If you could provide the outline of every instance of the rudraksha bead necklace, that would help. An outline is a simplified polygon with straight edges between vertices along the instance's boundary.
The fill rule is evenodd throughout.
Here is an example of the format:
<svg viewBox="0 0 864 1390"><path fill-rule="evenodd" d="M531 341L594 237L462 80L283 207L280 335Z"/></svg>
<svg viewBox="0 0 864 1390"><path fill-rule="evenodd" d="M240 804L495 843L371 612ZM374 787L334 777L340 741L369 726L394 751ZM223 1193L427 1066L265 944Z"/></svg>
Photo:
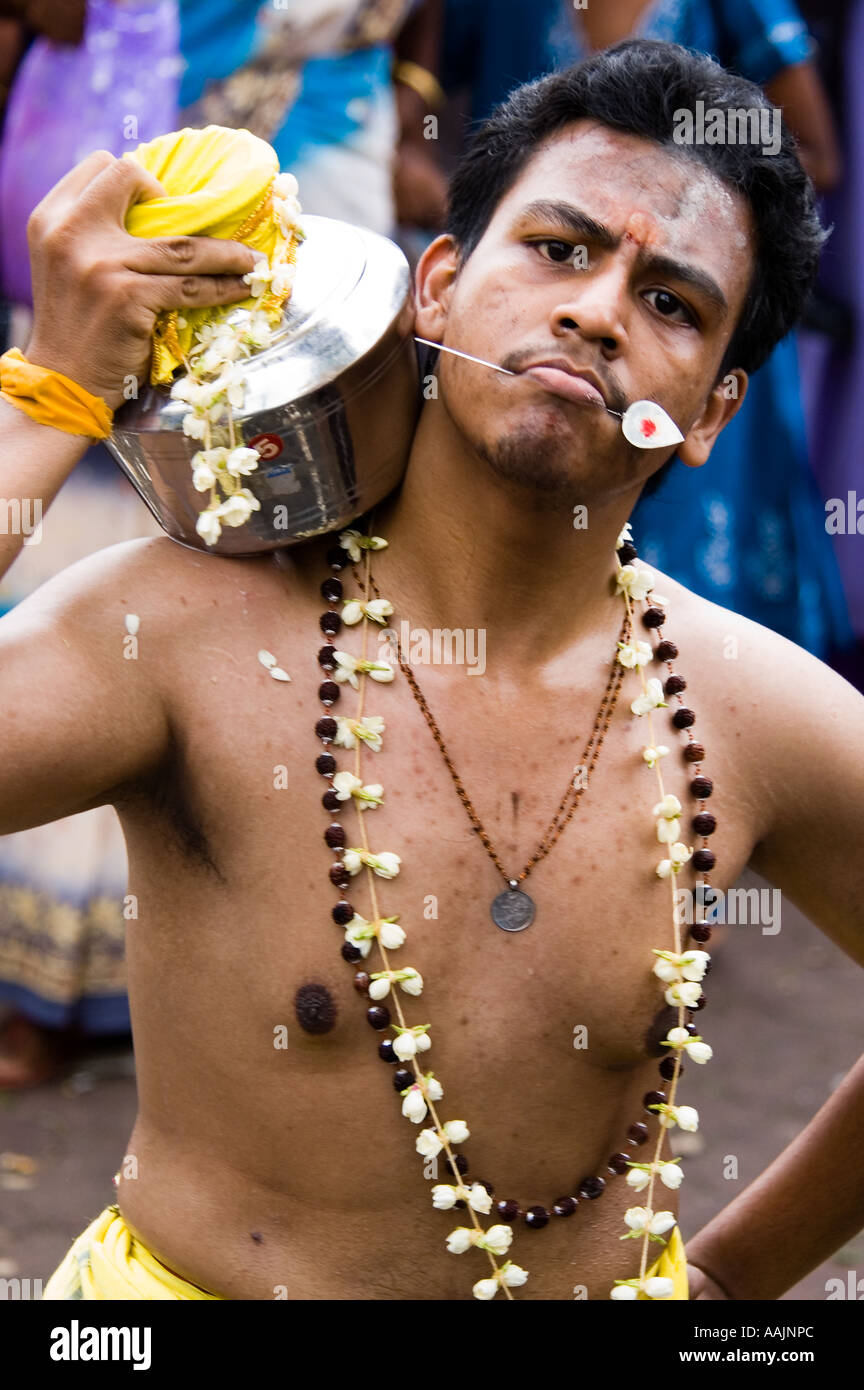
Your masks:
<svg viewBox="0 0 864 1390"><path fill-rule="evenodd" d="M651 1205L658 1176L665 1187L678 1188L683 1176L677 1160L660 1160L666 1130L677 1124L692 1131L698 1127L697 1111L674 1103L685 1051L696 1063L708 1062L712 1051L699 1035L691 1016L706 1005L700 984L710 965L703 947L712 933L706 920L693 922L689 934L699 947L683 951L675 898L676 876L688 861L705 874L714 867L715 857L706 840L716 829L716 818L703 808L714 787L700 769L705 750L692 737L695 714L681 699L687 682L671 668L679 649L661 635L666 616L658 598L646 602L653 585L647 572L631 564L638 556L627 525L617 541L616 591L624 598L626 613L616 657L617 669L607 686L582 762L598 757L626 668L638 671L643 693L630 705L634 715L646 716L651 740L641 756L657 775L661 798L654 808L658 840L669 852L654 870L672 886L674 950L655 950L654 974L665 984L665 1003L678 1009L678 1020L661 1045L669 1049L659 1065L662 1087L644 1094L644 1111L660 1120L650 1162L640 1163L630 1156L650 1140L649 1125L638 1119L627 1128L626 1147L608 1157L605 1177L591 1173L574 1184L575 1190L544 1205L495 1198L494 1188L484 1180L466 1181L468 1162L455 1148L470 1137L464 1120L441 1121L435 1106L444 1093L433 1072L421 1072L417 1055L431 1048L430 1024L408 1026L395 986L415 998L422 993L423 979L414 968L391 969L388 953L403 945L407 935L395 918L380 915L375 878L392 879L398 874L402 859L393 853L370 851L363 812L383 802L383 787L362 782L362 750L381 751L385 721L363 713L367 681L389 683L396 674L388 661L367 659L369 622L382 626L394 609L380 594L371 573L370 552L387 546L384 540L348 529L326 555L333 574L321 584L321 594L330 605L343 601L342 614L331 607L319 620L324 636L335 637L344 626L362 625L362 653L358 658L328 642L318 653L318 664L328 675L317 691L325 711L314 728L325 749L316 759L316 770L330 783L321 800L332 817L353 802L361 844L349 848L343 824L330 820L323 837L335 856L329 881L343 893L358 873L367 875L372 915L367 920L342 896L332 909L332 920L343 930L342 959L355 966L377 946L383 968L378 972L356 971L354 987L371 1000L366 1019L377 1033L392 1030L395 1036L379 1042L379 1057L397 1067L392 1082L403 1100L402 1115L419 1124L430 1114L434 1127L422 1129L415 1148L427 1160L443 1152L453 1182L433 1187L433 1204L441 1210L466 1209L473 1225L455 1229L447 1239L447 1249L456 1254L475 1246L487 1252L493 1275L474 1284L474 1296L485 1300L525 1283L528 1273L510 1260L499 1266L497 1258L509 1249L517 1220L533 1231L546 1227L552 1215L563 1220L603 1194L610 1179L627 1173L627 1185L646 1193L647 1207L633 1207L626 1212L627 1236L643 1241L639 1277L615 1281L612 1299L659 1299L671 1296L672 1281L646 1271L649 1243L666 1244L662 1236L676 1225L672 1212L655 1212ZM664 792L660 763L670 750L655 741L651 713L668 705L666 695L678 702L671 726L687 733L684 760L696 766L690 792L701 806L691 825L704 842L695 852L678 838L682 808L677 798ZM444 759L466 813L499 872L507 875L473 808L414 675L399 649L397 659ZM508 893L548 853L579 804L571 783L536 851L517 880L508 880ZM359 597L345 598L339 572L365 559ZM354 718L331 715L346 682L359 691ZM641 616L643 627L660 639L655 649L645 640L630 641L636 603L647 602ZM329 745L355 751L354 773L339 769ZM666 681L646 680L643 668L652 659L667 664ZM476 1217L494 1212L500 1224L484 1229ZM390 993L397 1021L382 1000Z"/></svg>

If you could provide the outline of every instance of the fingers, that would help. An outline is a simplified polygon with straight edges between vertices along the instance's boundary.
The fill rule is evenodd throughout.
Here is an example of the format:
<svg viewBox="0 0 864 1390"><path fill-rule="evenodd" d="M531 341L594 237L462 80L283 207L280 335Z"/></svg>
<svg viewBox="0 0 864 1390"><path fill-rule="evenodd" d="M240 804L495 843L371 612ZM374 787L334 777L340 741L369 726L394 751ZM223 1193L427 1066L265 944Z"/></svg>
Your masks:
<svg viewBox="0 0 864 1390"><path fill-rule="evenodd" d="M192 275L149 276L146 281L146 304L149 309L156 311L185 308L201 308L234 303L250 296L250 288L240 277L228 275Z"/></svg>
<svg viewBox="0 0 864 1390"><path fill-rule="evenodd" d="M70 221L108 221L115 225L124 227L127 212L133 203L147 199L166 196L165 190L155 177L134 159L122 158L114 159L103 167L80 193Z"/></svg>
<svg viewBox="0 0 864 1390"><path fill-rule="evenodd" d="M179 236L147 239L130 237L125 248L124 263L127 268L142 274L161 277L172 276L241 276L251 270L261 254L240 243L218 238ZM248 295L250 287L244 285L244 291Z"/></svg>

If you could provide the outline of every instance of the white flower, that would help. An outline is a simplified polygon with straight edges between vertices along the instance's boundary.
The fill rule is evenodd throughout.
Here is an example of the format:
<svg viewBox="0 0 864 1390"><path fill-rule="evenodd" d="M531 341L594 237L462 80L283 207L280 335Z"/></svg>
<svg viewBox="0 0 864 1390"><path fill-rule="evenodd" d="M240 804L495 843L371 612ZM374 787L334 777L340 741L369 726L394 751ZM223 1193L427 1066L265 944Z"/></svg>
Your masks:
<svg viewBox="0 0 864 1390"><path fill-rule="evenodd" d="M272 293L280 297L290 291L293 286L296 276L296 268L294 264L287 262L278 265L274 268L270 288Z"/></svg>
<svg viewBox="0 0 864 1390"><path fill-rule="evenodd" d="M394 679L394 670L390 662L361 660L344 651L338 650L332 654L337 668L334 672L334 679L340 683L348 682L356 689L360 688L356 673L367 672L372 679L382 683L388 683Z"/></svg>
<svg viewBox="0 0 864 1390"><path fill-rule="evenodd" d="M634 1207L626 1210L624 1220L631 1231L638 1234L647 1231L652 1234L661 1235L673 1227L676 1223L676 1219L673 1213L669 1211L654 1212L644 1207Z"/></svg>
<svg viewBox="0 0 864 1390"><path fill-rule="evenodd" d="M672 820L679 818L682 811L682 806L679 799L675 795L670 793L665 795L662 800L655 804L652 811L653 815Z"/></svg>
<svg viewBox="0 0 864 1390"><path fill-rule="evenodd" d="M460 1227L453 1230L448 1236L446 1242L447 1248L450 1253L465 1253L475 1242L476 1232L469 1228Z"/></svg>
<svg viewBox="0 0 864 1390"><path fill-rule="evenodd" d="M214 545L221 535L221 523L215 511L208 508L198 516L196 523L196 531L208 545Z"/></svg>
<svg viewBox="0 0 864 1390"><path fill-rule="evenodd" d="M445 1123L443 1129L449 1143L458 1145L465 1142L470 1137L470 1132L465 1122L461 1120L453 1120Z"/></svg>
<svg viewBox="0 0 864 1390"><path fill-rule="evenodd" d="M291 172L281 172L274 178L272 187L273 195L280 198L295 197L297 196L299 189L296 177Z"/></svg>
<svg viewBox="0 0 864 1390"><path fill-rule="evenodd" d="M653 745L644 747L642 755L644 760L649 767L653 769L660 758L668 755L669 751L668 747L662 745L654 746Z"/></svg>
<svg viewBox="0 0 864 1390"><path fill-rule="evenodd" d="M702 992L700 984L683 981L677 981L669 986L664 995L666 1003L673 1007L683 1007L692 1009L697 1007Z"/></svg>
<svg viewBox="0 0 864 1390"><path fill-rule="evenodd" d="M392 950L397 949L403 945L406 938L406 933L399 925L394 922L382 919L378 927L378 939L385 949ZM360 809L364 808L361 803Z"/></svg>
<svg viewBox="0 0 864 1390"><path fill-rule="evenodd" d="M488 1214L491 1209L491 1196L481 1184L474 1182L470 1188L463 1185L456 1186L445 1184L439 1184L433 1187L432 1191L434 1208L441 1210L448 1210L452 1209L457 1200L466 1201L472 1209L483 1214Z"/></svg>
<svg viewBox="0 0 864 1390"><path fill-rule="evenodd" d="M405 1061L416 1055L416 1039L411 1032L406 1032L398 1035L392 1042L393 1051L399 1060Z"/></svg>
<svg viewBox="0 0 864 1390"><path fill-rule="evenodd" d="M383 800L383 786L379 784L363 784L361 779L346 771L340 771L333 776L332 785L338 799L342 802L354 797L357 803L358 810L375 809Z"/></svg>
<svg viewBox="0 0 864 1390"><path fill-rule="evenodd" d="M648 572L629 564L618 569L616 576L616 594L620 595L626 593L632 600L640 600L645 598L653 586L653 581Z"/></svg>
<svg viewBox="0 0 864 1390"><path fill-rule="evenodd" d="M644 1291L648 1298L654 1300L669 1298L674 1291L673 1279L657 1276L644 1279Z"/></svg>
<svg viewBox="0 0 864 1390"><path fill-rule="evenodd" d="M261 505L259 500L247 489L242 489L231 495L216 509L216 513L223 524L235 527L242 525L248 520L253 511L260 510Z"/></svg>
<svg viewBox="0 0 864 1390"><path fill-rule="evenodd" d="M426 1073L424 1079L424 1085L426 1097L434 1102L443 1098L443 1089L440 1083L431 1073Z"/></svg>
<svg viewBox="0 0 864 1390"><path fill-rule="evenodd" d="M376 854L361 848L350 848L345 850L344 857L345 868L352 877L357 874L364 865L372 870L377 876L387 879L393 879L398 875L401 863L401 857L391 852L384 852Z"/></svg>
<svg viewBox="0 0 864 1390"><path fill-rule="evenodd" d="M666 1041L677 1049L683 1048L693 1061L701 1065L707 1063L713 1055L713 1049L697 1035L690 1035L685 1028L676 1027L670 1030L667 1035Z"/></svg>
<svg viewBox="0 0 864 1390"><path fill-rule="evenodd" d="M627 542L632 543L632 534L631 523L627 522L624 526L617 537L615 545L616 550L621 548Z"/></svg>
<svg viewBox="0 0 864 1390"><path fill-rule="evenodd" d="M274 331L271 327L265 314L261 312L257 312L250 314L243 326L241 340L244 344L254 349L260 349L267 346L272 339Z"/></svg>
<svg viewBox="0 0 864 1390"><path fill-rule="evenodd" d="M243 280L250 288L251 295L257 298L262 296L268 287L272 278L273 272L266 257L262 257L255 264L251 271L243 275Z"/></svg>
<svg viewBox="0 0 864 1390"><path fill-rule="evenodd" d="M692 981L701 981L704 977L711 956L707 952L697 949L689 950L679 954L674 952L654 948L653 953L658 956L652 972L665 982L681 979Z"/></svg>
<svg viewBox="0 0 864 1390"><path fill-rule="evenodd" d="M332 786L339 801L345 801L349 799L356 788L362 787L362 779L347 771L340 771L335 774L332 780Z"/></svg>
<svg viewBox="0 0 864 1390"><path fill-rule="evenodd" d="M415 1145L417 1152L424 1157L436 1157L443 1147L443 1141L433 1129L423 1129L418 1136Z"/></svg>
<svg viewBox="0 0 864 1390"><path fill-rule="evenodd" d="M364 616L383 626L387 617L392 616L394 610L391 601L384 599L377 599L366 602L354 599L345 601L342 613L343 622L349 626L355 625L361 621Z"/></svg>
<svg viewBox="0 0 864 1390"><path fill-rule="evenodd" d="M618 642L618 654L617 659L620 664L627 669L634 669L645 665L653 658L653 651L650 644L644 641L638 640L634 643L629 644Z"/></svg>
<svg viewBox="0 0 864 1390"><path fill-rule="evenodd" d="M501 1224L490 1227L484 1234L477 1237L476 1244L481 1248L488 1250L497 1255L503 1255L508 1250L513 1238L513 1232L510 1226Z"/></svg>
<svg viewBox="0 0 864 1390"><path fill-rule="evenodd" d="M333 740L333 745L352 749L356 747L358 739L367 744L371 751L380 751L382 744L381 735L385 728L384 720L379 716L365 716L359 720L339 716L337 720L337 732Z"/></svg>
<svg viewBox="0 0 864 1390"><path fill-rule="evenodd" d="M630 1169L627 1175L626 1180L627 1185L637 1191L642 1191L650 1184L650 1171L646 1171L644 1167L639 1167Z"/></svg>
<svg viewBox="0 0 864 1390"><path fill-rule="evenodd" d="M351 560L355 563L360 561L363 549L379 550L387 547L387 541L377 536L369 537L363 536L359 530L350 528L340 533L339 543L348 553Z"/></svg>
<svg viewBox="0 0 864 1390"><path fill-rule="evenodd" d="M237 446L229 452L226 462L227 471L233 476L246 476L257 470L260 455L257 449Z"/></svg>
<svg viewBox="0 0 864 1390"><path fill-rule="evenodd" d="M660 679L652 678L647 681L647 691L635 699L631 704L631 710L634 715L640 716L648 713L655 708L667 707L667 703L663 697L663 691Z"/></svg>
<svg viewBox="0 0 864 1390"><path fill-rule="evenodd" d="M140 618L138 614L128 613L124 617L124 625L127 633L132 636L136 635L139 630L140 624Z"/></svg>
<svg viewBox="0 0 864 1390"><path fill-rule="evenodd" d="M660 1122L663 1127L670 1128L677 1124L681 1129L690 1132L697 1132L699 1120L698 1112L695 1108L688 1106L672 1106L661 1104L656 1107L656 1111L660 1116Z"/></svg>
<svg viewBox="0 0 864 1390"><path fill-rule="evenodd" d="M183 419L183 433L188 437L201 440L205 439L207 420L188 412Z"/></svg>
<svg viewBox="0 0 864 1390"><path fill-rule="evenodd" d="M677 819L673 820L669 820L661 817L656 820L656 834L658 842L666 844L677 842L680 831L681 822Z"/></svg>
<svg viewBox="0 0 864 1390"><path fill-rule="evenodd" d="M422 992L423 982L422 977L412 966L401 970L377 972L371 976L371 982L369 988L369 996L377 1000L384 997L389 993L390 983L399 983L404 992L418 997Z"/></svg>
<svg viewBox="0 0 864 1390"><path fill-rule="evenodd" d="M692 847L688 847L681 842L675 842L670 849L670 857L657 864L656 873L659 878L668 878L670 874L677 873L680 869L690 858L693 852Z"/></svg>
<svg viewBox="0 0 864 1390"><path fill-rule="evenodd" d="M668 1278L654 1276L643 1279L634 1279L617 1283L610 1292L610 1299L617 1301L632 1301L639 1297L640 1292L647 1298L653 1300L665 1299L671 1296L674 1291L674 1282Z"/></svg>
<svg viewBox="0 0 864 1390"><path fill-rule="evenodd" d="M414 1123L420 1123L426 1116L428 1107L421 1087L415 1083L407 1091L404 1097L402 1107L402 1114Z"/></svg>
<svg viewBox="0 0 864 1390"><path fill-rule="evenodd" d="M492 1202L492 1197L485 1187L480 1182L473 1182L467 1194L467 1200L470 1208L487 1216L491 1210Z"/></svg>
<svg viewBox="0 0 864 1390"><path fill-rule="evenodd" d="M493 1299L498 1291L499 1286L497 1280L493 1278L488 1278L477 1281L473 1286L472 1291L475 1298L485 1301Z"/></svg>
<svg viewBox="0 0 864 1390"><path fill-rule="evenodd" d="M666 1162L660 1162L655 1165L661 1180L666 1187L672 1190L678 1189L682 1183L684 1178L684 1174L680 1166L675 1162L670 1161Z"/></svg>
<svg viewBox="0 0 864 1390"><path fill-rule="evenodd" d="M467 1196L467 1189L445 1184L438 1184L432 1187L433 1206L438 1210L449 1210L453 1208L457 1200L464 1200Z"/></svg>

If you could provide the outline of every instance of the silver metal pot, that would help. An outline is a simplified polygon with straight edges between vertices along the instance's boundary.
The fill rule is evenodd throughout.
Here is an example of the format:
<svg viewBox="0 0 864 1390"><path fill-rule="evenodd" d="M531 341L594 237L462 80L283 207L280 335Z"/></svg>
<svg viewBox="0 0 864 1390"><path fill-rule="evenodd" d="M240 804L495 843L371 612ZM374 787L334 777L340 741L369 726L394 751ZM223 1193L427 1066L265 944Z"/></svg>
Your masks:
<svg viewBox="0 0 864 1390"><path fill-rule="evenodd" d="M245 406L235 414L239 439L262 453L257 470L243 480L262 505L242 527L224 529L216 545L208 547L194 529L207 498L192 487L191 459L200 445L182 433L184 407L161 388L148 388L117 412L108 448L164 530L174 539L193 548L224 555L247 555L289 545L345 526L392 491L404 473L421 402L416 351L413 340L414 312L411 275L404 254L394 243L374 232L332 219L304 216L307 237L298 250L296 279L283 319L270 347L248 359Z"/></svg>

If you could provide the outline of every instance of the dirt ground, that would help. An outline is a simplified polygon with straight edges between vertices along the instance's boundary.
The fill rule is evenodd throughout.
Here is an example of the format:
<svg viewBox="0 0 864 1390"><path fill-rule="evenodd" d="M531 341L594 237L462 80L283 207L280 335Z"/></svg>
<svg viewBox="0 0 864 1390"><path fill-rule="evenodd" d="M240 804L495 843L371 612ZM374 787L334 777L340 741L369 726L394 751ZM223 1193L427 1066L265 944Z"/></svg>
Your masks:
<svg viewBox="0 0 864 1390"><path fill-rule="evenodd" d="M681 1226L685 1239L748 1184L801 1130L864 1050L861 970L788 904L784 904L779 933L766 935L758 925L726 926L715 931L707 1007L699 1024L716 1055L707 1067L688 1066L681 1100L700 1109L700 1132L676 1140L676 1151L684 1152L687 1178L682 1189ZM114 1195L110 1179L123 1155L135 1112L134 1062L130 1049L96 1051L79 1060L74 1071L61 1082L26 1093L0 1095L0 1276L47 1280L71 1241ZM827 1279L855 1270L864 1278L864 1232L783 1296L788 1300L825 1300ZM737 1158L738 1179L724 1177L729 1155ZM764 887L763 881L747 874L741 887Z"/></svg>

